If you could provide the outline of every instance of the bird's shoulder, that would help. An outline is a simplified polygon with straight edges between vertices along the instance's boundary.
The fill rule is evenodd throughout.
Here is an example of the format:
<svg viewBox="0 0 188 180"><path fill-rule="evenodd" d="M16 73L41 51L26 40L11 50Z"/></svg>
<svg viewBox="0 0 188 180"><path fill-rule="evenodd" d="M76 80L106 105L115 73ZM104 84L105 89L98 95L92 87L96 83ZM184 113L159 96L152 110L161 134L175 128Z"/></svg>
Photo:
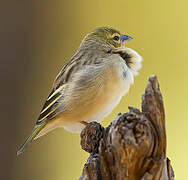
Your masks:
<svg viewBox="0 0 188 180"><path fill-rule="evenodd" d="M98 65L103 63L103 60L109 57L110 55L108 52L100 51L97 49L95 50L90 51L92 50L79 51L68 61L66 65L63 66L63 67L55 79L53 85L53 89L55 89L55 90L64 84L70 81L72 76L72 75L79 71L80 70L86 68L84 67L92 66L98 64Z"/></svg>

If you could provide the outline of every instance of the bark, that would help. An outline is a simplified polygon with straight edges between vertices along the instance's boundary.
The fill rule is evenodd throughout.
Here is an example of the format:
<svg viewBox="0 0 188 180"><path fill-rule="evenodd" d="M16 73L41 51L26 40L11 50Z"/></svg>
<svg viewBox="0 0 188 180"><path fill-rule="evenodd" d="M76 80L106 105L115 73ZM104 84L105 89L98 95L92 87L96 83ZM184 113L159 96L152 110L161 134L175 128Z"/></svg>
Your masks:
<svg viewBox="0 0 188 180"><path fill-rule="evenodd" d="M151 76L148 83L142 98L142 111L139 110L133 107L129 107L130 112L118 115L116 119L106 128L103 128L99 123L93 122L87 125L81 134L81 145L84 150L90 153L90 155L84 167L80 180L174 180L174 175L173 170L170 164L170 160L166 156L166 141L165 118L164 106L162 96L159 88L159 84L156 76Z"/></svg>

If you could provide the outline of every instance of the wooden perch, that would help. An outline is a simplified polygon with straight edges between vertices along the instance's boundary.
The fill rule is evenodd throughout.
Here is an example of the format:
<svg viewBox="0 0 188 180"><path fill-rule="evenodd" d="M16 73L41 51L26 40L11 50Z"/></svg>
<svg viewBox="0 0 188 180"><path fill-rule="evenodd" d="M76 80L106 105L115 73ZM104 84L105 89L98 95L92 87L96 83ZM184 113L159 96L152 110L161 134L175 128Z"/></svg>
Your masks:
<svg viewBox="0 0 188 180"><path fill-rule="evenodd" d="M90 155L84 167L80 180L174 180L173 170L170 164L170 160L166 156L166 141L165 118L164 108L162 96L159 88L159 84L156 76L150 76L145 92L142 97L142 112L134 107L129 107L130 112L118 115L118 117L107 128L103 128L99 123L93 122L87 125L81 134L81 145L84 150L90 153Z"/></svg>

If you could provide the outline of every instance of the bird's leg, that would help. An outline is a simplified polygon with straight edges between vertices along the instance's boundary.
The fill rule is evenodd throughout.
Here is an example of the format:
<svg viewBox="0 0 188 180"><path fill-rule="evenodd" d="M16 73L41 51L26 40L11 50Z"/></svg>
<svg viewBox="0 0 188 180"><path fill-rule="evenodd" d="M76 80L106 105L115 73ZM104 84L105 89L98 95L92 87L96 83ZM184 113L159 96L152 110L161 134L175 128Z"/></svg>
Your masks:
<svg viewBox="0 0 188 180"><path fill-rule="evenodd" d="M86 126L90 123L84 122L86 121L81 121L80 123Z"/></svg>

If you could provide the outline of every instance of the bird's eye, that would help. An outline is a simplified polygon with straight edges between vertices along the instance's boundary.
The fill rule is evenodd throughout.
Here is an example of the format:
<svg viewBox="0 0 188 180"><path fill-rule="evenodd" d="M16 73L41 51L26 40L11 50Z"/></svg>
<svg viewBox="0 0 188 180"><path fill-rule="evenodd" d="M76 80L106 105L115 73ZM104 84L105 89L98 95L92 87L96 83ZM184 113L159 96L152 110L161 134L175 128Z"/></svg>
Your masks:
<svg viewBox="0 0 188 180"><path fill-rule="evenodd" d="M119 39L119 36L115 36L112 38L116 41L120 40Z"/></svg>

